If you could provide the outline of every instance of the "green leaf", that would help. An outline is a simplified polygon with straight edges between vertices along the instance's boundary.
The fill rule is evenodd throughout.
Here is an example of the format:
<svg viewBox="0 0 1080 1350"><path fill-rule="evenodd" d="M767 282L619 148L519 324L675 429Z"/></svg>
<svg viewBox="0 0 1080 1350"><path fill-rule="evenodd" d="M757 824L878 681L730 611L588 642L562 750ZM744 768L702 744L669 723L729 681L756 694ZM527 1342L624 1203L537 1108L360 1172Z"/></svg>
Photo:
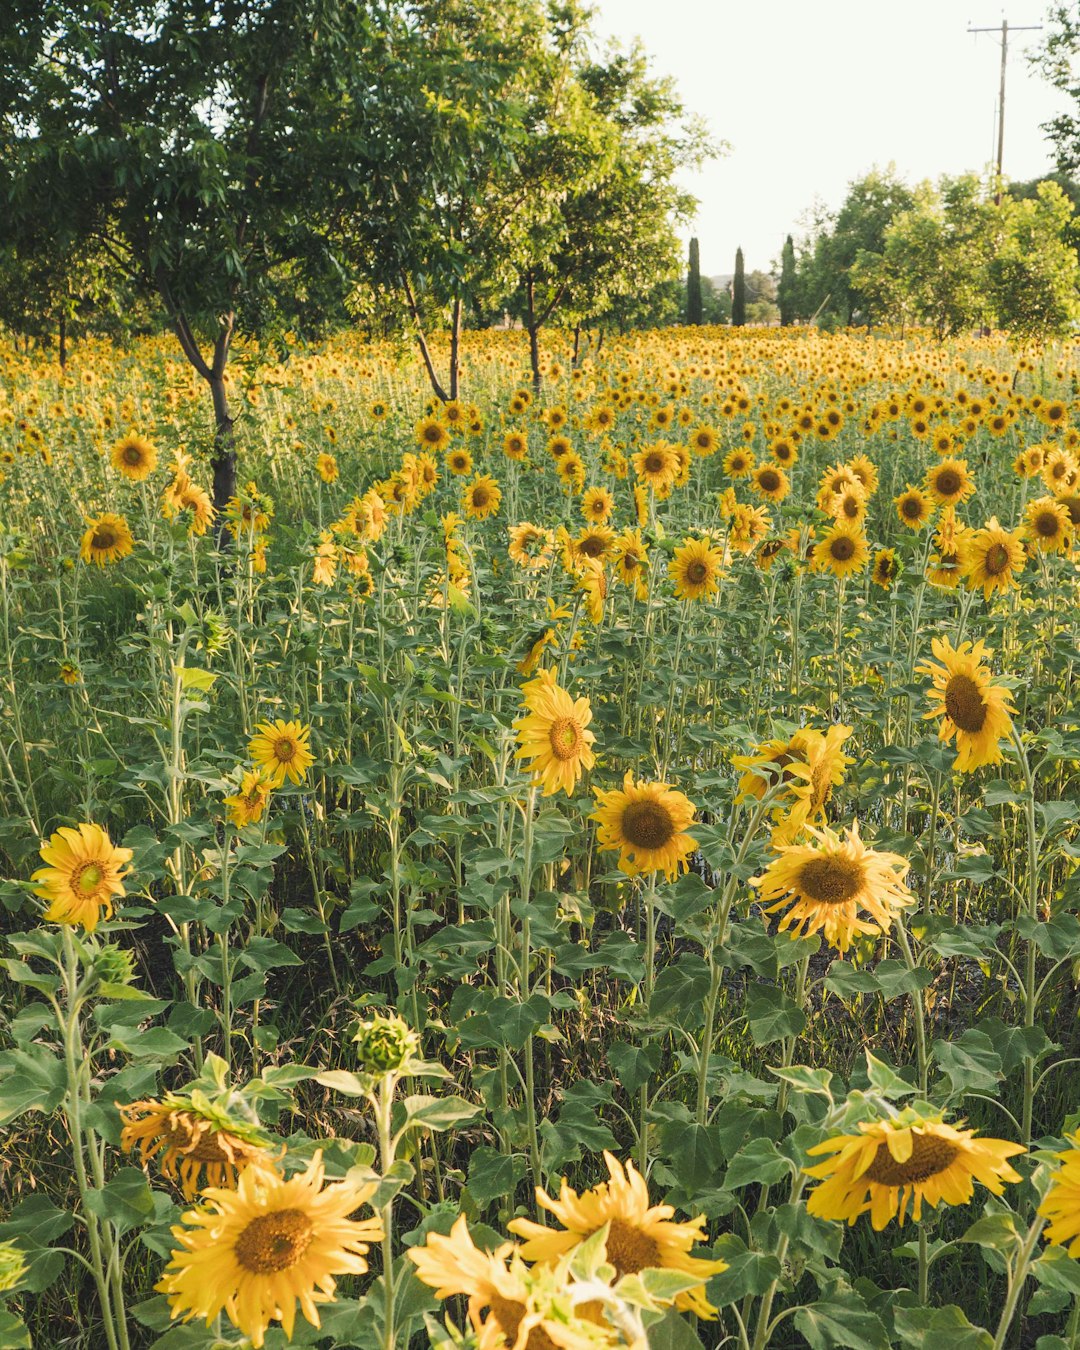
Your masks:
<svg viewBox="0 0 1080 1350"><path fill-rule="evenodd" d="M834 1075L830 1070L821 1068L817 1069L806 1066L797 1065L786 1068L769 1067L769 1072L796 1088L797 1092L819 1095L832 1101L831 1084Z"/></svg>
<svg viewBox="0 0 1080 1350"><path fill-rule="evenodd" d="M183 690L194 689L201 691L209 691L218 678L217 674L201 668L178 666L174 670L180 681Z"/></svg>
<svg viewBox="0 0 1080 1350"><path fill-rule="evenodd" d="M6 1308L0 1307L0 1346L5 1350L31 1350L31 1342L29 1332L21 1318Z"/></svg>
<svg viewBox="0 0 1080 1350"><path fill-rule="evenodd" d="M949 1081L952 1095L961 1096L968 1091L993 1091L1003 1075L1001 1059L989 1037L984 1033L969 1028L958 1040L950 1042L935 1040L933 1044L934 1057Z"/></svg>
<svg viewBox="0 0 1080 1350"><path fill-rule="evenodd" d="M154 1199L145 1177L139 1168L125 1167L118 1170L102 1190L88 1190L86 1197L86 1205L98 1218L111 1221L121 1233L142 1225L154 1213Z"/></svg>
<svg viewBox="0 0 1080 1350"><path fill-rule="evenodd" d="M993 1350L993 1336L987 1331L972 1324L957 1305L947 1305L939 1308L921 1307L897 1307L894 1311L894 1328L904 1346L917 1347L921 1350L936 1350L945 1345L951 1350Z"/></svg>
<svg viewBox="0 0 1080 1350"><path fill-rule="evenodd" d="M792 1168L791 1162L781 1154L771 1139L759 1137L751 1140L736 1154L729 1165L724 1181L725 1189L732 1189L751 1184L771 1185L790 1175Z"/></svg>
<svg viewBox="0 0 1080 1350"><path fill-rule="evenodd" d="M712 1248L713 1256L728 1262L728 1269L707 1281L706 1296L716 1307L724 1307L740 1301L748 1295L762 1295L781 1274L780 1264L773 1254L749 1250L742 1239L733 1234L726 1234L717 1239Z"/></svg>
<svg viewBox="0 0 1080 1350"><path fill-rule="evenodd" d="M802 1308L794 1317L795 1328L802 1333L812 1350L830 1350L834 1347L851 1347L855 1350L889 1350L889 1339L884 1324L878 1316L867 1308L862 1299L853 1291L844 1293L836 1292L827 1299Z"/></svg>
<svg viewBox="0 0 1080 1350"><path fill-rule="evenodd" d="M43 1046L34 1045L28 1049L16 1048L0 1052L0 1124L6 1124L28 1111L35 1110L48 1113L55 1109L65 1095L66 1077L63 1062Z"/></svg>
<svg viewBox="0 0 1080 1350"><path fill-rule="evenodd" d="M464 1121L475 1119L480 1108L459 1096L436 1097L424 1095L405 1097L401 1105L404 1111L404 1119L400 1129L408 1129L418 1125L438 1132L451 1130Z"/></svg>
<svg viewBox="0 0 1080 1350"><path fill-rule="evenodd" d="M763 1046L780 1039L799 1035L806 1026L806 1016L796 1003L780 989L761 985L751 995L747 1004L746 1013L752 1038L756 1046Z"/></svg>
<svg viewBox="0 0 1080 1350"><path fill-rule="evenodd" d="M493 1201L510 1198L526 1173L526 1161L523 1155L504 1153L485 1145L472 1150L469 1159L467 1186L468 1192L481 1209Z"/></svg>
<svg viewBox="0 0 1080 1350"><path fill-rule="evenodd" d="M625 1091L632 1096L659 1068L662 1055L661 1046L655 1042L642 1046L635 1046L622 1042L615 1042L608 1048L608 1061Z"/></svg>
<svg viewBox="0 0 1080 1350"><path fill-rule="evenodd" d="M1063 1247L1049 1246L1044 1248L1038 1259L1031 1264L1030 1273L1046 1288L1067 1292L1075 1297L1080 1297L1080 1262L1069 1256Z"/></svg>
<svg viewBox="0 0 1080 1350"><path fill-rule="evenodd" d="M971 1243L1007 1254L1024 1240L1016 1225L1015 1217L1010 1213L999 1213L982 1217L973 1223L957 1241Z"/></svg>
<svg viewBox="0 0 1080 1350"><path fill-rule="evenodd" d="M701 1350L702 1341L686 1319L672 1308L662 1318L647 1329L647 1343L650 1350Z"/></svg>
<svg viewBox="0 0 1080 1350"><path fill-rule="evenodd" d="M918 1090L899 1075L885 1062L876 1058L868 1049L865 1053L869 1084L876 1093L890 1100L899 1097L909 1095Z"/></svg>

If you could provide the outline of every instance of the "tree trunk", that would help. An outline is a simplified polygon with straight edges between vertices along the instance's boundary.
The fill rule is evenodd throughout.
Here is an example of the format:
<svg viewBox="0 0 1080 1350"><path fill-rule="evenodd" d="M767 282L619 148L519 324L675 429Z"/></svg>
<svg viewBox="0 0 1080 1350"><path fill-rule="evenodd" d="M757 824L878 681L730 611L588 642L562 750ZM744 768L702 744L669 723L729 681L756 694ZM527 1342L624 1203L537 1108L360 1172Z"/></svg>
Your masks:
<svg viewBox="0 0 1080 1350"><path fill-rule="evenodd" d="M572 359L572 369L577 369L579 360L581 328L579 324L574 326L574 337Z"/></svg>
<svg viewBox="0 0 1080 1350"><path fill-rule="evenodd" d="M534 394L539 396L541 389L542 379L539 361L539 326L536 318L534 298L534 281L531 273L527 275L526 286L527 311L526 326L529 338L530 361Z"/></svg>
<svg viewBox="0 0 1080 1350"><path fill-rule="evenodd" d="M66 370L67 358L67 325L66 316L62 311L59 317L59 327L58 358L61 371Z"/></svg>
<svg viewBox="0 0 1080 1350"><path fill-rule="evenodd" d="M450 350L449 389L450 400L457 400L459 391L459 367L462 307L461 299L457 298L453 305Z"/></svg>
<svg viewBox="0 0 1080 1350"><path fill-rule="evenodd" d="M407 275L402 271L401 278L408 309L415 325L417 342L429 381L436 396L442 402L448 401L448 395L437 376L423 329L418 306Z"/></svg>
<svg viewBox="0 0 1080 1350"><path fill-rule="evenodd" d="M223 512L230 498L236 495L236 456L234 432L234 420L230 415L223 371L221 375L211 376L210 385L215 421L215 429L212 458L213 480L213 503L216 511Z"/></svg>

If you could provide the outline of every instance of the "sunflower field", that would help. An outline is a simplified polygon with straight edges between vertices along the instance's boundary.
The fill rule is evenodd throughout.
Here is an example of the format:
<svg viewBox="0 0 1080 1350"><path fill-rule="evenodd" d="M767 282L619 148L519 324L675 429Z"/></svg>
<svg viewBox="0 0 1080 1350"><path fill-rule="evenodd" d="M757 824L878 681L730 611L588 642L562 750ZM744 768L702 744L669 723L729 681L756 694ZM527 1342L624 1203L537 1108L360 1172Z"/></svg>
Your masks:
<svg viewBox="0 0 1080 1350"><path fill-rule="evenodd" d="M1080 347L784 329L674 329L624 335L580 353L555 332L534 382L520 331L465 334L461 399L435 401L412 353L349 335L271 356L253 345L233 359L239 490L214 504L207 389L165 339L79 343L63 372L43 354L0 348L0 890L3 918L0 1033L0 1346L178 1350L311 1346L509 1350L1074 1347L1080 1345L1080 708L1077 697Z"/></svg>

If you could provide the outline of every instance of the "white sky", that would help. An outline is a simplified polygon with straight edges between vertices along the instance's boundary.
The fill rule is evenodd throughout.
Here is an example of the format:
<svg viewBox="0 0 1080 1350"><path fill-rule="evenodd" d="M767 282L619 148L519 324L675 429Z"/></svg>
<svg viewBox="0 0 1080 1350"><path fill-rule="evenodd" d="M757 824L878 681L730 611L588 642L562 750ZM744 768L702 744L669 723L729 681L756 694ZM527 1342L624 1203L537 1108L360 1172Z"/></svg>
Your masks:
<svg viewBox="0 0 1080 1350"><path fill-rule="evenodd" d="M731 273L737 245L743 246L747 270L770 268L789 230L798 237L800 218L817 197L833 209L842 202L848 182L875 166L894 164L908 181L985 168L996 156L996 111L1000 64L1000 22L1006 16L1011 28L1044 22L1049 0L995 0L617 0L595 0L597 31L627 41L639 35L652 57L654 72L674 76L686 106L705 118L715 138L731 142L730 152L684 180L700 203L693 232L700 238L703 275ZM1007 177L1027 180L1055 167L1041 125L1062 108L1061 97L1029 65L1024 55L1043 35L1018 32L1009 39L1004 166ZM968 27L995 26L999 32L969 35Z"/></svg>

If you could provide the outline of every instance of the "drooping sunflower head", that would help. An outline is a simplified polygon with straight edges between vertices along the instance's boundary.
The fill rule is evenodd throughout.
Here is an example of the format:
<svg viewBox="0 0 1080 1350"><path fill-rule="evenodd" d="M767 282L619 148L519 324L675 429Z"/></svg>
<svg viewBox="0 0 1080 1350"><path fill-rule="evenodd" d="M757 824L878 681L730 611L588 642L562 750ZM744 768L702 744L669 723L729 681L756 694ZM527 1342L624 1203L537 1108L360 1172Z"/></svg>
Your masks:
<svg viewBox="0 0 1080 1350"><path fill-rule="evenodd" d="M935 661L925 661L915 668L917 672L931 677L933 684L928 693L932 706L924 717L941 719L939 738L945 742L956 740L957 756L954 767L961 773L970 772L979 767L1000 763L1004 757L999 742L1011 733L1012 694L1006 687L994 684L989 666L982 664L994 654L982 641L961 643L957 648L946 638L935 638L931 644Z"/></svg>
<svg viewBox="0 0 1080 1350"><path fill-rule="evenodd" d="M601 851L619 851L619 868L628 876L661 871L670 880L687 867L690 854L697 848L697 842L687 831L693 822L695 807L683 794L661 782L636 781L628 770L621 789L594 789L598 808L589 818L598 823L598 841Z"/></svg>
<svg viewBox="0 0 1080 1350"><path fill-rule="evenodd" d="M133 855L133 850L114 846L102 826L84 822L75 827L60 827L39 849L40 856L45 865L32 874L36 894L49 902L44 917L51 922L82 927L92 933L101 919L111 918L114 899L125 894L126 865Z"/></svg>
<svg viewBox="0 0 1080 1350"><path fill-rule="evenodd" d="M119 1108L123 1123L120 1144L125 1153L138 1150L143 1164L158 1157L163 1176L179 1184L186 1199L194 1199L204 1186L235 1188L237 1176L250 1166L270 1167L270 1139L251 1116L241 1117L197 1090L186 1094L170 1093L163 1098L137 1101Z"/></svg>
<svg viewBox="0 0 1080 1350"><path fill-rule="evenodd" d="M261 820L269 802L274 786L271 779L264 769L245 770L237 792L224 798L230 822L239 829Z"/></svg>

